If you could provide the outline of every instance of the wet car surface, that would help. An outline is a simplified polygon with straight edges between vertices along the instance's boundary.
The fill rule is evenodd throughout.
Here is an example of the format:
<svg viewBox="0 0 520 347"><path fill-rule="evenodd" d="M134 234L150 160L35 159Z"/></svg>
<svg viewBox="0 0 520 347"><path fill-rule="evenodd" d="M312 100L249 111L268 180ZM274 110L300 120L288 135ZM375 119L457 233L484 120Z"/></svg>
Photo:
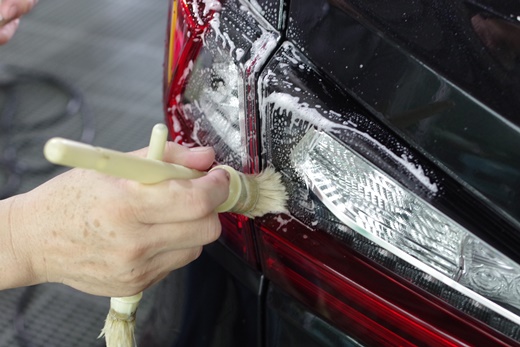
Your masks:
<svg viewBox="0 0 520 347"><path fill-rule="evenodd" d="M178 337L171 340L171 346L395 346L519 345L520 337L520 251L520 175L519 90L520 1L359 1L355 0L207 1L172 1L165 60L164 95L166 121L172 139L187 146L210 145L216 149L218 162L248 173L257 173L269 165L280 171L290 196L289 213L253 219L222 213L223 234L218 242L207 247L203 258L183 270L187 274L181 289L187 296L180 314L185 320Z"/></svg>

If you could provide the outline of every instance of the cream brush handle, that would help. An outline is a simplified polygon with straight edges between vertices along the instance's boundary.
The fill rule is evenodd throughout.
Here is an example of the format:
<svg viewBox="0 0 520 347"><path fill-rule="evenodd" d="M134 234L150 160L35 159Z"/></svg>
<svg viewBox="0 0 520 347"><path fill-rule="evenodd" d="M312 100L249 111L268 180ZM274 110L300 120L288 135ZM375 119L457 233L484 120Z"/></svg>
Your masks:
<svg viewBox="0 0 520 347"><path fill-rule="evenodd" d="M149 160L162 161L164 153L164 149L167 139L168 129L162 124L158 124L153 127L148 148L147 159ZM135 295L127 297L112 297L110 301L110 307L118 313L126 315L130 317L136 314L136 312L141 299L142 299L143 293L141 292Z"/></svg>
<svg viewBox="0 0 520 347"><path fill-rule="evenodd" d="M191 179L204 176L206 173L184 167L184 166L164 162L160 160L144 158L100 147L97 147L74 141L62 138L52 138L46 144L44 148L44 154L47 160L53 163L71 167L75 167L87 169L92 169L102 173L139 182L146 184L152 184L161 182L170 179Z"/></svg>
<svg viewBox="0 0 520 347"><path fill-rule="evenodd" d="M121 176L121 170L126 168L131 169L141 178L127 177L145 183L143 180L149 180L143 176L146 168L142 168L137 163L137 171L135 162L125 156L121 156L122 153L95 148L93 154L90 146L67 146L63 147L63 141L60 141L58 146L54 145L50 143L49 148L44 148L45 156L49 159L53 154L57 154L59 164L63 164L63 158L73 158L72 154L76 154L83 159L79 160L81 167L94 168L98 169L102 167L102 172L114 175ZM107 316L103 330L101 332L100 337L105 336L106 345L110 347L135 345L135 338L134 333L136 312L143 295L141 292L135 295L126 297L112 297L110 300L110 310ZM167 130L165 126L161 124L157 124L152 130L147 156L148 163L161 162L164 153L164 149L167 138ZM120 163L124 163L122 167L118 167L116 172L111 166L106 164L107 161L113 161L114 156L119 159ZM68 156L63 155L64 149L74 148ZM74 162L66 161L68 165L72 164L78 167L78 162L76 158ZM99 156L99 152L104 153L103 159L100 163ZM111 156L111 160L106 159L107 156Z"/></svg>
<svg viewBox="0 0 520 347"><path fill-rule="evenodd" d="M153 128L147 159L129 154L58 137L48 140L44 147L44 156L52 163L67 166L95 170L99 172L117 177L136 181L145 184L152 184L171 179L191 179L203 177L206 173L175 164L163 162L162 157L167 135L167 129L165 125L159 124ZM245 176L227 165L219 165L210 170L222 169L228 172L230 176L229 194L227 200L217 208L215 212L228 212L243 213L240 209L236 210L235 207L241 198L247 201L251 200L247 193L246 187L252 185L244 182ZM252 196L259 195L255 191Z"/></svg>

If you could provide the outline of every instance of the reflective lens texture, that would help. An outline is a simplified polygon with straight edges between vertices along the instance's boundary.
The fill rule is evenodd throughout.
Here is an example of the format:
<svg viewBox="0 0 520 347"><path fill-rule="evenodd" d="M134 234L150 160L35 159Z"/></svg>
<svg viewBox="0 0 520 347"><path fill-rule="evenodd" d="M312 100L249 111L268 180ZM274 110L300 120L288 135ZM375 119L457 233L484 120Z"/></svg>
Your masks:
<svg viewBox="0 0 520 347"><path fill-rule="evenodd" d="M189 20L199 27L204 22L203 30L197 30L198 36L193 38L192 53L179 53L177 41L169 43L174 57L180 54L191 58L184 63L184 67L178 66L172 86L177 89L170 92L168 113L171 117L174 139L185 144L211 146L215 148L218 162L239 169L254 170L258 165L256 157L256 100L255 85L258 73L258 67L262 65L275 47L279 36L276 32L260 27L252 16L244 16L247 7L238 1L229 1L222 7L214 5L215 1L189 2L190 13L200 14ZM178 29L174 32L187 32ZM178 38L182 42L186 38Z"/></svg>
<svg viewBox="0 0 520 347"><path fill-rule="evenodd" d="M315 264L324 264L339 275L352 280L351 263L345 260L351 252L362 255L379 265L398 282L404 280L408 288L426 291L431 296L420 303L411 304L405 309L412 313L418 305L429 312L440 312L434 297L449 305L458 314L470 316L490 328L514 339L518 339L520 323L516 291L516 274L520 274L519 265L488 240L494 226L501 229L493 236L498 236L507 227L467 191L369 113L363 106L325 77L294 45L284 43L262 74L259 96L264 138L263 146L267 163L281 171L291 198L289 205L291 216L287 218L277 217L271 223L263 220L277 237L276 245L285 240L294 245L301 241L300 255L305 255ZM400 298L412 301L412 295L399 291L388 293L378 283L368 289L402 308L408 306ZM320 238L323 232L338 239L344 246L332 260L320 254L322 247L332 253L332 243L326 244ZM419 317L436 327L449 330L453 324L437 317L419 313ZM292 233L293 220L304 224L308 229ZM386 279L376 276L373 281L383 283ZM482 327L473 326L473 337ZM286 285L282 278L278 285ZM279 257L275 251L271 258Z"/></svg>
<svg viewBox="0 0 520 347"><path fill-rule="evenodd" d="M193 128L191 135L192 141L198 144L214 146L216 152L219 156L218 161L240 168L242 162L241 158L245 154L241 141L241 135L239 121L239 98L238 83L239 77L237 68L233 61L224 53L218 49L218 44L212 40L207 40L207 44L202 49L195 63L183 97L183 101L180 106L180 113L188 119L192 120Z"/></svg>
<svg viewBox="0 0 520 347"><path fill-rule="evenodd" d="M273 51L279 39L279 34L267 24L260 27L257 21L259 17L252 16L253 9L249 9L246 3L236 0L222 2L214 0L190 1L181 0L172 2L169 36L165 69L165 104L166 118L172 140L187 146L209 145L215 149L216 161L221 164L227 164L238 170L255 172L258 168L256 85L259 69ZM221 241L233 250L254 267L258 266L249 220L245 217L232 215L221 215L221 221L224 226Z"/></svg>
<svg viewBox="0 0 520 347"><path fill-rule="evenodd" d="M424 268L423 263L448 277L461 282L474 291L491 299L518 306L518 282L519 266L478 239L447 217L404 188L384 173L326 133L310 129L293 151L292 160L298 172L302 174L310 188L331 211L342 221L351 228L416 266ZM431 271L432 276L437 277L435 272Z"/></svg>
<svg viewBox="0 0 520 347"><path fill-rule="evenodd" d="M451 278L457 277L459 271L459 257L461 240L466 232L443 216L435 212L419 199L404 189L399 184L325 133L311 129L294 149L292 158L293 163L312 189L332 212L351 228L365 235L386 241L408 254L431 266Z"/></svg>

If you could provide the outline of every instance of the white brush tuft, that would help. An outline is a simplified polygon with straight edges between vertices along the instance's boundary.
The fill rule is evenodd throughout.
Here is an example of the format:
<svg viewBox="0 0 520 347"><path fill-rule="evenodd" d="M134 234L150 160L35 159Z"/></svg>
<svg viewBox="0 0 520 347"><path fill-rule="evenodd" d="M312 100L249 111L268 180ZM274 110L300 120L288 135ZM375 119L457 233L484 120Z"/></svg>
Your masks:
<svg viewBox="0 0 520 347"><path fill-rule="evenodd" d="M135 315L131 316L120 314L111 309L108 314L103 328L99 337L105 337L106 346L117 347L132 347L136 346L134 331L135 331Z"/></svg>
<svg viewBox="0 0 520 347"><path fill-rule="evenodd" d="M268 213L283 213L287 212L286 203L287 205L288 196L285 188L282 182L280 173L276 172L273 167L268 167L258 175L244 175L251 186L256 186L257 188L256 196L256 202L253 207L253 208L248 211L242 212L242 214L250 218L260 217Z"/></svg>
<svg viewBox="0 0 520 347"><path fill-rule="evenodd" d="M110 301L110 309L106 319L105 324L98 338L105 337L106 347L132 347L136 346L135 335L134 336L135 326L136 312L140 301L142 297L142 292L133 296L127 297L113 297Z"/></svg>

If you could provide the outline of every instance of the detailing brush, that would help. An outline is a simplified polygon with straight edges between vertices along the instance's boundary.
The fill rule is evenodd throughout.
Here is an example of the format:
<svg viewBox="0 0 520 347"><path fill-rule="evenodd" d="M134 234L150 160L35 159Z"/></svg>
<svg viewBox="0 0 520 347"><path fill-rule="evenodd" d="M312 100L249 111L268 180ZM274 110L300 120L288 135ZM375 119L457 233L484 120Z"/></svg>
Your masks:
<svg viewBox="0 0 520 347"><path fill-rule="evenodd" d="M228 199L216 209L216 212L232 212L246 216L250 218L260 217L268 213L277 212L286 212L287 194L285 188L281 182L280 174L275 171L272 167L268 167L264 171L257 175L248 175L238 172L229 166L219 165L210 170L222 169L227 171L230 175L230 190Z"/></svg>
<svg viewBox="0 0 520 347"><path fill-rule="evenodd" d="M136 346L135 335L134 333L137 308L142 297L143 293L142 292L135 295L127 297L112 297L110 300L110 309L105 320L104 326L98 338L105 337L106 347L129 347Z"/></svg>
<svg viewBox="0 0 520 347"><path fill-rule="evenodd" d="M44 147L44 155L51 163L72 167L76 167L95 170L99 172L148 184L158 183L170 179L190 179L202 177L207 173L162 161L168 131L165 125L159 123L153 128L146 159L124 153L61 138L54 138L49 140ZM258 175L245 175L226 165L218 165L211 170L222 169L227 171L230 176L229 196L225 202L216 208L216 212L232 212L253 218L276 212L286 212L287 193L282 183L280 174L270 167ZM105 337L106 347L131 347L136 345L134 333L136 312L143 293L128 297L113 297L110 301L110 309L103 328L99 337Z"/></svg>
<svg viewBox="0 0 520 347"><path fill-rule="evenodd" d="M51 138L44 147L44 155L51 163L94 170L113 176L137 181L146 184L151 184L170 179L191 179L204 176L206 173L175 164L168 163L158 160L138 157L133 155L61 138ZM257 175L248 175L237 171L227 165L218 165L210 170L224 169L230 174L230 186L228 199L215 210L219 212L232 212L252 218L259 217L269 213L277 213L286 212L287 193L281 181L281 175L270 167ZM159 124L154 127L155 131L167 132L166 125Z"/></svg>

